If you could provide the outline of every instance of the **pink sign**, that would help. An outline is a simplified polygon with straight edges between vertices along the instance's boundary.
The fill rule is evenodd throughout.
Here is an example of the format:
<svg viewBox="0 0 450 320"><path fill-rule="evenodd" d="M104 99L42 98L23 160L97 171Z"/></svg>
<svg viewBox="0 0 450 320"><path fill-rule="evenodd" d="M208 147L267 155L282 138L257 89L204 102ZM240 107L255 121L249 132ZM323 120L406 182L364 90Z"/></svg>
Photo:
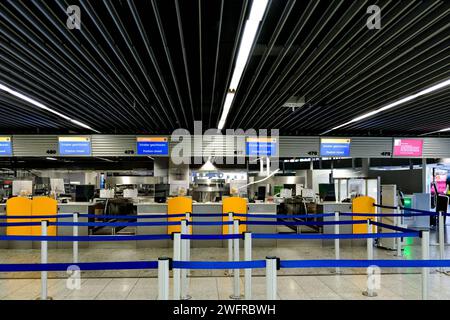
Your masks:
<svg viewBox="0 0 450 320"><path fill-rule="evenodd" d="M419 139L395 139L394 142L394 148L393 152L394 156L411 157L421 157L423 153L423 140Z"/></svg>

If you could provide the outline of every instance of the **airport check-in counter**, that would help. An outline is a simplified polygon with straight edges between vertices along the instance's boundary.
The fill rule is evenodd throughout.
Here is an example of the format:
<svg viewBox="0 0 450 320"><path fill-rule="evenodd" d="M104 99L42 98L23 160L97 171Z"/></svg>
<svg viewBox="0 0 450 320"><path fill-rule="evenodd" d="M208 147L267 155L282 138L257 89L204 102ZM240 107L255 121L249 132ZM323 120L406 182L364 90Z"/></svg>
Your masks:
<svg viewBox="0 0 450 320"><path fill-rule="evenodd" d="M58 204L58 214L71 214L78 211L81 214L87 214L91 203L76 203ZM30 248L39 249L40 247L40 241L0 241L0 248L23 249L32 249ZM57 226L57 236L73 236L73 226ZM50 249L59 248L72 248L72 242L48 242L48 246ZM78 236L88 236L88 227L80 226L78 232ZM0 215L6 215L6 204L0 204ZM72 222L73 218L63 218L57 220L60 222ZM0 227L0 235L6 235L6 227ZM90 245L86 242L79 242L79 247L87 247ZM87 222L87 218L79 218L79 222ZM1 219L1 222L8 222L4 219Z"/></svg>
<svg viewBox="0 0 450 320"><path fill-rule="evenodd" d="M80 214L89 214L89 207L93 203L85 202L74 202L72 203L62 203L58 204L58 214L72 214L76 212ZM57 236L73 236L73 226L57 226ZM88 236L88 227L84 226L78 226L78 236ZM72 248L73 246L72 242L66 242L61 241L57 243L57 248ZM78 246L81 248L85 248L89 247L89 242L78 242ZM63 218L57 220L60 222L73 222L73 218ZM88 222L88 218L83 217L79 217L78 220L80 222Z"/></svg>
<svg viewBox="0 0 450 320"><path fill-rule="evenodd" d="M158 215L163 214L167 214L167 204L151 203L146 204L142 203L137 205L137 215L149 215L153 214ZM209 214L213 213L217 214L222 212L222 204L218 203L193 203L193 214ZM261 204L250 203L248 206L248 214L276 214L276 204L261 203ZM191 240L192 247L227 247L228 241L226 240ZM192 229L193 234L214 234L218 235L222 234L222 225L212 226L196 226L194 225ZM153 226L151 227L137 227L137 234L167 234L167 226ZM137 247L169 247L172 245L171 241L161 240L153 241L138 241ZM248 225L248 231L255 233L276 233L276 226L258 225ZM276 244L276 240L256 240L252 242L254 246L272 246ZM223 219L220 217L197 217L192 217L192 221L200 221L219 222ZM161 219L145 219L145 221L167 221L166 217ZM276 219L258 219L266 221L276 221ZM241 244L243 247L243 240Z"/></svg>
<svg viewBox="0 0 450 320"><path fill-rule="evenodd" d="M103 248L128 247L146 248L157 247L171 247L173 243L169 240L152 240L150 241L110 242L79 242L79 248ZM58 214L71 214L75 212L82 214L89 213L89 207L93 204L88 202L71 203L64 203L58 204ZM137 215L156 215L167 214L167 204L151 203L137 204ZM268 214L272 215L276 214L276 204L268 203L248 203L248 214ZM222 204L218 203L193 203L193 213L197 214L222 213ZM0 241L0 248L40 248L40 243L9 241ZM142 227L136 227L136 234L140 235L151 234L167 234L167 226L154 226ZM225 240L210 240L206 241L198 240L192 240L192 247L226 247L228 242ZM193 234L222 234L222 225L215 226L193 226ZM254 233L276 233L277 229L276 225L249 225L247 231ZM57 229L57 236L73 236L73 226L59 226ZM276 246L276 240L257 239L253 241L253 246ZM72 242L49 242L49 248L64 248L68 249L72 248ZM193 221L213 221L217 222L221 221L221 217L192 217ZM78 236L88 236L88 227L84 226L78 226ZM137 221L166 222L168 218L162 218L158 219L143 219ZM6 204L0 204L0 215L6 215ZM64 222L73 222L72 218L64 218L57 220ZM0 235L6 235L6 227L0 227ZM88 219L79 217L79 222L88 222ZM276 221L276 219L253 219L264 221ZM240 241L242 247L244 241Z"/></svg>
<svg viewBox="0 0 450 320"><path fill-rule="evenodd" d="M324 202L318 204L318 213L335 213L333 212L352 213L352 205L353 204L349 203ZM353 231L352 225L340 225L339 228L340 234L351 234ZM335 234L335 225L324 225L323 230L323 234ZM361 242L365 245L366 241L341 239L339 244L345 245L356 244ZM339 221L351 221L353 217L349 216L341 216L339 217ZM334 240L323 240L323 244L330 245L334 245ZM334 215L329 217L324 217L324 221L335 221Z"/></svg>

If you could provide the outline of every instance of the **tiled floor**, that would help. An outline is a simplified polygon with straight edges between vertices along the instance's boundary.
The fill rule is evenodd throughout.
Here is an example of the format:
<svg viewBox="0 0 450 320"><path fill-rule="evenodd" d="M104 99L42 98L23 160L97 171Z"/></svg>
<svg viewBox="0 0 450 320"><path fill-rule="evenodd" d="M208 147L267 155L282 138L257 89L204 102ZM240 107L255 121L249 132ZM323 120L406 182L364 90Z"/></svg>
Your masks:
<svg viewBox="0 0 450 320"><path fill-rule="evenodd" d="M420 270L416 268L405 269L399 268L383 269L377 297L369 298L362 295L367 283L366 269L342 269L342 274L336 275L333 268L319 269L281 269L278 274L278 299L421 299L421 279ZM125 270L123 271L94 271L82 273L80 290L69 290L66 284L68 275L64 272L49 272L48 293L54 299L157 299L157 270ZM223 270L192 270L189 282L189 294L195 299L228 299L233 291L233 278L225 275ZM334 248L318 242L286 242L279 242L277 247L264 248L260 247L253 247L253 259L263 259L270 254L285 259L321 259L334 258ZM159 257L172 255L172 248L153 248L151 249L80 249L80 262L99 261L124 261L155 260ZM40 294L40 272L32 273L0 273L0 299L37 299ZM0 249L0 263L40 263L39 250ZM431 270L429 282L430 288L429 299L450 299L450 277ZM228 259L227 248L191 248L191 260L204 261L223 261ZM374 249L374 257L380 259L421 259L420 243L413 243L405 248L403 257L396 257L395 252L378 248ZM265 269L253 270L252 286L253 290L253 299L265 299ZM341 252L341 259L366 259L366 247L362 245L342 245ZM49 262L70 262L73 256L70 249L49 249ZM430 245L430 259L438 258L438 247ZM446 248L446 255L450 257L450 248ZM241 291L245 287L241 278Z"/></svg>
<svg viewBox="0 0 450 320"><path fill-rule="evenodd" d="M420 274L390 274L381 276L381 288L376 290L378 296L369 298L361 294L365 290L366 280L365 275L326 275L282 276L278 277L278 298L282 300L324 300L336 299L359 300L367 299L372 300L382 299L397 300L412 300L421 299ZM104 278L98 279L91 278L82 280L81 290L67 290L65 279L50 279L48 287L49 296L56 300L127 300L153 300L157 298L157 278ZM233 291L232 285L233 279L229 277L194 277L189 280L189 294L196 300L228 300ZM40 281L36 279L1 279L0 284L0 300L11 300L38 299L40 290ZM450 276L435 273L430 276L430 299L450 299ZM252 279L253 299L265 299L265 278L259 276ZM243 279L241 279L241 287L243 290Z"/></svg>

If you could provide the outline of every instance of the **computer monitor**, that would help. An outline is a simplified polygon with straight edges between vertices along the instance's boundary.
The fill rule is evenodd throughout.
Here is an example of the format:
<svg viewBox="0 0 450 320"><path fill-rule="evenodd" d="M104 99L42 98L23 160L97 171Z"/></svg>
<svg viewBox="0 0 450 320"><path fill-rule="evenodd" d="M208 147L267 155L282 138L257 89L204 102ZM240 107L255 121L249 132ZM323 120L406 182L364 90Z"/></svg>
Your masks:
<svg viewBox="0 0 450 320"><path fill-rule="evenodd" d="M322 200L323 198L323 201L336 201L335 189L335 185L333 184L319 184L319 195Z"/></svg>
<svg viewBox="0 0 450 320"><path fill-rule="evenodd" d="M91 200L94 196L95 192L95 186L93 185L76 185L75 190L75 201L78 202L87 202Z"/></svg>

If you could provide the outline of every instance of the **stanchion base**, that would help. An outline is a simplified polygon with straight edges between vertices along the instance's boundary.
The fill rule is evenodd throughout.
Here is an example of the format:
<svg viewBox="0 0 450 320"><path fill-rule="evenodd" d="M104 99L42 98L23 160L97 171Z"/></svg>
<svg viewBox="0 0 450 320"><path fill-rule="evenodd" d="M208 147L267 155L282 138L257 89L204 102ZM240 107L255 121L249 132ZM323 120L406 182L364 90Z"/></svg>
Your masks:
<svg viewBox="0 0 450 320"><path fill-rule="evenodd" d="M192 299L192 296L188 295L181 297L181 300L188 300Z"/></svg>
<svg viewBox="0 0 450 320"><path fill-rule="evenodd" d="M54 300L53 299L52 297L51 297L46 297L48 298L44 300ZM42 297L38 297L38 298L35 299L38 300L43 300L43 299L40 298Z"/></svg>
<svg viewBox="0 0 450 320"><path fill-rule="evenodd" d="M237 296L233 295L228 296L231 298L229 299L236 300L240 300L244 298L244 296L242 295Z"/></svg>
<svg viewBox="0 0 450 320"><path fill-rule="evenodd" d="M376 297L377 295L377 293L375 292L369 293L368 291L364 291L363 293L362 291L362 295L369 297Z"/></svg>

